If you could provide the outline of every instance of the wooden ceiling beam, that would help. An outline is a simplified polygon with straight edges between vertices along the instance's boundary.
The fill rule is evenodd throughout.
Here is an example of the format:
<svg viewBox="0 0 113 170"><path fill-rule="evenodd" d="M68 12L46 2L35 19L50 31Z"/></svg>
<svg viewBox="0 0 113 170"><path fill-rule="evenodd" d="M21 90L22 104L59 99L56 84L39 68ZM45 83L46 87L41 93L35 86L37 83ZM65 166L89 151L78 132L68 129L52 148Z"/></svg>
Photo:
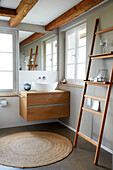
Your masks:
<svg viewBox="0 0 113 170"><path fill-rule="evenodd" d="M20 48L38 39L45 35L44 33L35 33L33 34L24 40L20 42Z"/></svg>
<svg viewBox="0 0 113 170"><path fill-rule="evenodd" d="M16 10L17 15L15 17L10 19L9 24L11 27L16 26L20 23L23 19L34 6L38 1L39 0L21 0L21 1Z"/></svg>
<svg viewBox="0 0 113 170"><path fill-rule="evenodd" d="M16 15L16 9L12 9L8 8L0 7L0 16L9 17L15 17Z"/></svg>
<svg viewBox="0 0 113 170"><path fill-rule="evenodd" d="M45 26L45 30L47 31L51 31L67 23L77 17L86 12L100 3L104 1L105 0L84 0L82 1L76 5L60 16Z"/></svg>

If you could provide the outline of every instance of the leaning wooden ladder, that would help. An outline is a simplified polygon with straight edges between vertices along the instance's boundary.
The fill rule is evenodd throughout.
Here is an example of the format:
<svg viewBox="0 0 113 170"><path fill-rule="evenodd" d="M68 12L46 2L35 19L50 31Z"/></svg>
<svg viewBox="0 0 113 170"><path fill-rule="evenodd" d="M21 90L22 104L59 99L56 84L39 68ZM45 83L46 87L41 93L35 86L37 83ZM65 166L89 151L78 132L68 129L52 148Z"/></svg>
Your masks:
<svg viewBox="0 0 113 170"><path fill-rule="evenodd" d="M113 64L112 67L109 82L92 82L88 81L89 74L90 70L91 62L93 59L109 58L113 58L113 52L105 53L104 54L92 55L93 53L94 46L96 35L102 33L112 30L113 30L113 27L105 29L106 30L98 31L97 33L97 28L99 20L100 19L96 19L94 30L92 42L91 49L89 57L89 60L87 70L85 83L83 93L80 109L78 120L76 132L74 141L74 145L76 148L77 144L78 135L82 137L97 147L96 150L94 162L94 164L97 164L99 156L100 148L102 140L104 129L105 122L107 113L108 105L110 97L111 90L113 77ZM81 133L79 131L81 122L82 114L83 110L84 110L91 113L95 114L102 117L102 121L100 130L99 134L98 143L95 142L87 137ZM107 91L106 99L97 97L86 95L87 85L90 85L103 86L108 88ZM104 110L103 114L99 112L97 112L93 110L85 108L84 105L85 98L89 98L94 99L105 102Z"/></svg>
<svg viewBox="0 0 113 170"><path fill-rule="evenodd" d="M36 46L36 50L35 53L32 53L33 49L31 48L29 61L28 68L29 71L32 66L34 71L35 69L35 67L39 65L37 64L36 63L36 59L38 51L38 46ZM31 64L31 60L33 55L35 55L34 62L34 64Z"/></svg>

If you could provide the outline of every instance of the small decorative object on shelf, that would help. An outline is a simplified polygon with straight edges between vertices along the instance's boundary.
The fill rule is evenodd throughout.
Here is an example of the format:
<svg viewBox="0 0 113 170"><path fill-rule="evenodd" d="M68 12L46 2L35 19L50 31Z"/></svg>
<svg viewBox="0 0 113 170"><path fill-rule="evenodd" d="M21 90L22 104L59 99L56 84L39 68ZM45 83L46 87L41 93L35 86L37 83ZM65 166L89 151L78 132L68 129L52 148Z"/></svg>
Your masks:
<svg viewBox="0 0 113 170"><path fill-rule="evenodd" d="M22 67L20 67L19 70L22 70Z"/></svg>
<svg viewBox="0 0 113 170"><path fill-rule="evenodd" d="M94 77L89 77L89 81L95 82L94 81Z"/></svg>
<svg viewBox="0 0 113 170"><path fill-rule="evenodd" d="M97 81L100 82L107 81L106 77L108 70L109 69L99 69L97 76Z"/></svg>
<svg viewBox="0 0 113 170"><path fill-rule="evenodd" d="M89 79L87 80L94 82L104 82L109 80L106 78L106 77L108 70L109 69L99 69L97 76L98 77L89 77Z"/></svg>
<svg viewBox="0 0 113 170"><path fill-rule="evenodd" d="M102 53L108 52L107 51L108 41L104 39L101 39L100 41L100 45L102 49Z"/></svg>
<svg viewBox="0 0 113 170"><path fill-rule="evenodd" d="M96 111L99 111L100 109L100 102L97 100L93 100L93 102L92 109Z"/></svg>
<svg viewBox="0 0 113 170"><path fill-rule="evenodd" d="M24 90L29 91L31 89L31 85L29 83L25 83L27 84L24 84Z"/></svg>
<svg viewBox="0 0 113 170"><path fill-rule="evenodd" d="M60 79L60 84L66 84L67 82L65 78L61 80Z"/></svg>

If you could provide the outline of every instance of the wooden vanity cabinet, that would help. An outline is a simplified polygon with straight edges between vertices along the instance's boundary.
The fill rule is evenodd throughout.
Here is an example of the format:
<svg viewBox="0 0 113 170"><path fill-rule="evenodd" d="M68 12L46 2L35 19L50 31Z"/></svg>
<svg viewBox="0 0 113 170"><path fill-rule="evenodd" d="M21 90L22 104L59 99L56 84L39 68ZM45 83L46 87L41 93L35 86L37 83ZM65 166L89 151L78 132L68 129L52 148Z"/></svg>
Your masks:
<svg viewBox="0 0 113 170"><path fill-rule="evenodd" d="M27 121L33 121L47 119L61 118L65 117L69 117L70 115L70 93L69 91L59 90L55 90L52 92L46 92L28 91L20 91L20 115Z"/></svg>

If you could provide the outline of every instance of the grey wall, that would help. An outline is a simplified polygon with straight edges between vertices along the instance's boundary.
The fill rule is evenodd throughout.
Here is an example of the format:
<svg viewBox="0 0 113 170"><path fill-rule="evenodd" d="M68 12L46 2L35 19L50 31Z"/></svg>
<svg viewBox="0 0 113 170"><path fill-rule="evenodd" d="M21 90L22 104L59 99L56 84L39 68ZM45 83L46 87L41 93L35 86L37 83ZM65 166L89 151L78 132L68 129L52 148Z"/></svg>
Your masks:
<svg viewBox="0 0 113 170"><path fill-rule="evenodd" d="M86 20L87 28L87 57L90 52L92 38L94 27L95 19L98 18L100 19L99 26L99 30L107 28L113 26L113 1L109 0L109 1L93 10L83 15L63 26L59 28L59 76L59 80L64 77L65 57L64 46L65 48L65 40L64 31L67 29L72 27L78 23L84 20ZM59 120L61 121L67 125L75 129L76 129L78 116L79 112L82 93L82 88L66 87L59 86L59 88L63 89L68 90L71 92L71 101L70 116L69 118L61 119ZM89 137L95 140L99 139L98 138L101 120L100 116L93 115L89 113L84 113L83 116L81 130L84 133ZM103 145L112 150L113 150L113 135L112 131L113 127L113 103L112 105L113 99L113 88L112 88L109 106L108 113L104 133L103 142L102 140ZM109 76L111 65L112 67L113 59L107 59L109 60L103 59L105 60L101 59L99 60L93 61L90 74L92 76L96 76L99 68L106 68L109 70L107 76ZM94 53L101 53L101 48L99 45L100 38L104 37L104 38L108 40L108 46L105 52L113 50L113 31L111 31L97 37L95 47ZM87 93L87 94L92 95L99 97L105 97L107 88L105 87L94 87L89 86ZM104 105L103 104L105 103L101 103L100 110L101 108L101 112L103 112Z"/></svg>

